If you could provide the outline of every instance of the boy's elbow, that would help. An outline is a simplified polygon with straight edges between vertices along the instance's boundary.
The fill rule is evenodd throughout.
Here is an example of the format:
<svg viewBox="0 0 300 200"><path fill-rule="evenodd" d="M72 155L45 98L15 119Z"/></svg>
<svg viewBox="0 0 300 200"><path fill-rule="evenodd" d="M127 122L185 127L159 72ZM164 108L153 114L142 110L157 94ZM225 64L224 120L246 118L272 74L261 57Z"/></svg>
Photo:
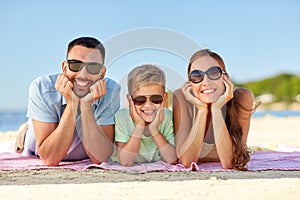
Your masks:
<svg viewBox="0 0 300 200"><path fill-rule="evenodd" d="M135 163L131 161L124 161L120 159L120 164L123 166L128 166L126 167L131 166Z"/></svg>

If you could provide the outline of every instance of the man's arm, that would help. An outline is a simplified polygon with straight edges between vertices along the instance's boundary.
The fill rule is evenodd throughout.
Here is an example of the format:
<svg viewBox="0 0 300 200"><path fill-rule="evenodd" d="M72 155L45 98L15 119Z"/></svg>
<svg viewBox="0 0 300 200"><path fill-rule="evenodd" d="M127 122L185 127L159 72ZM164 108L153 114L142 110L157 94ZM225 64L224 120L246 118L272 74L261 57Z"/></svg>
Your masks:
<svg viewBox="0 0 300 200"><path fill-rule="evenodd" d="M71 146L73 138L75 126L75 121L77 109L78 105L68 104L63 114L59 123L55 122L43 122L32 120L37 144L37 148L38 154L47 166L57 166L59 163L66 155L70 146Z"/></svg>
<svg viewBox="0 0 300 200"><path fill-rule="evenodd" d="M96 100L105 96L107 92L106 89L106 81L102 79L97 81L94 85L91 86L90 90L91 92L87 94L84 98L80 99L81 120L82 130L82 141L87 153L93 162L97 164L107 161L111 155L113 151L114 128L114 124L98 126L92 108L92 103ZM119 88L109 88L114 91L111 97L111 104L105 109L110 109L111 113L115 113L119 108ZM111 117L114 118L113 114Z"/></svg>
<svg viewBox="0 0 300 200"><path fill-rule="evenodd" d="M114 128L114 125L106 125L98 126L96 123L91 106L87 105L81 105L81 112L82 134L82 141L86 151L93 163L98 164L102 162L106 162L111 155L113 151Z"/></svg>

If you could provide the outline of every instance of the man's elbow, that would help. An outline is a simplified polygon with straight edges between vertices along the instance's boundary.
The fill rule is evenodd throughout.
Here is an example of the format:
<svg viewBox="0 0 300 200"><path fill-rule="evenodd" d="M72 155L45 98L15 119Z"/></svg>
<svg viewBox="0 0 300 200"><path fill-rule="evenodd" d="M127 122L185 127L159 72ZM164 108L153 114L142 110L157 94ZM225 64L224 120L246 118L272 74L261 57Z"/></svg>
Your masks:
<svg viewBox="0 0 300 200"><path fill-rule="evenodd" d="M59 161L52 159L48 159L50 158L44 159L42 157L42 162L47 166L51 167L54 166L58 166L60 162L61 161Z"/></svg>

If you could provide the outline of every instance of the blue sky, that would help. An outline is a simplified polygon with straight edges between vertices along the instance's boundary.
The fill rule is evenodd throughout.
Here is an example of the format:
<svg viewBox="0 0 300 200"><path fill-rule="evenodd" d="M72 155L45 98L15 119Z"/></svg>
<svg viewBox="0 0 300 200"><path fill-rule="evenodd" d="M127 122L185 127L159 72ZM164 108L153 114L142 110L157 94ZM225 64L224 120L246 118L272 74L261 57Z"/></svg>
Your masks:
<svg viewBox="0 0 300 200"><path fill-rule="evenodd" d="M218 2L208 1L161 1L157 0L147 1L46 1L7 1L0 2L0 20L1 24L0 39L1 78L0 83L1 96L0 101L0 109L26 109L29 83L38 76L61 71L61 62L65 59L66 45L73 39L80 36L94 36L107 45L107 54L109 59L106 63L108 70L107 76L111 77L126 87L125 78L130 69L143 63L155 63L161 65L166 71L168 82L168 88L172 90L181 86L186 77L186 69L188 56L196 46L209 48L219 53L224 59L229 73L234 81L243 82L265 78L284 72L300 74L299 62L300 44L300 2L296 0L284 0L222 1ZM128 36L126 40L121 41L122 36ZM116 49L125 49L116 53ZM134 43L134 47L128 47Z"/></svg>

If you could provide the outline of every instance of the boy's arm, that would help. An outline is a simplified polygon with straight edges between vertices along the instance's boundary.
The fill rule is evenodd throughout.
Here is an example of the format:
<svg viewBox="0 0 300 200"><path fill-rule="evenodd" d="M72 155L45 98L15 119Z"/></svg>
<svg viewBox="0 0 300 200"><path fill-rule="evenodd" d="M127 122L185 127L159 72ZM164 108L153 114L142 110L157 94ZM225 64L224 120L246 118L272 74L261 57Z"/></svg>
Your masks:
<svg viewBox="0 0 300 200"><path fill-rule="evenodd" d="M164 108L165 107L161 106L158 111L155 118L148 127L149 131L153 138L164 160L165 161L171 164L176 163L177 160L176 151L175 147L171 144L169 142L159 130L158 128L159 126L163 121L165 117L164 116ZM173 130L172 126L171 129Z"/></svg>
<svg viewBox="0 0 300 200"><path fill-rule="evenodd" d="M157 132L156 134L152 135L153 139L155 142L163 158L167 163L174 164L177 162L177 159L175 147L167 141L165 137L163 136L161 132Z"/></svg>
<svg viewBox="0 0 300 200"><path fill-rule="evenodd" d="M132 166L135 161L139 152L141 140L142 140L142 137L144 130L145 127L136 125L134 129L132 134L129 139L128 142L124 143L125 142L116 142L118 149L118 154L119 162L124 166Z"/></svg>

